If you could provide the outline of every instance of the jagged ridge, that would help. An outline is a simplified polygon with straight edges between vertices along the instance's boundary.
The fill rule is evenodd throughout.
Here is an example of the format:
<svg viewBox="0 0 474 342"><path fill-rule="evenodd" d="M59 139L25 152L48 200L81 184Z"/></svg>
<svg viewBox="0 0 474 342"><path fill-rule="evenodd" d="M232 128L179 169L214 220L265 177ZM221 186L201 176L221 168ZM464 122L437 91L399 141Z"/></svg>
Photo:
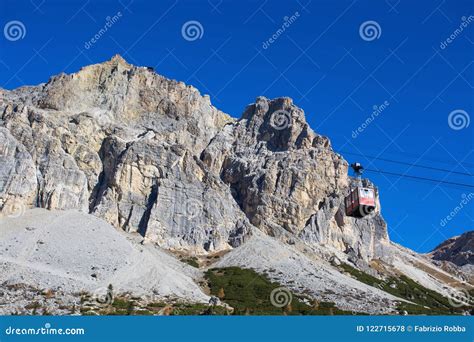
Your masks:
<svg viewBox="0 0 474 342"><path fill-rule="evenodd" d="M289 280L300 274L317 274L330 281L317 285L312 279L303 279L301 283L316 296L322 296L321 289L334 288L341 281L350 284L339 287L329 300L336 301L338 295L358 286L358 291L374 291L347 280L329 266L328 260L340 260L350 263L371 274L379 276L407 273L430 288L442 292L445 279L452 280L448 273L441 273L443 280L417 273L421 264L426 272L435 274L435 267L413 253L390 243L386 225L379 211L361 220L344 216L343 199L352 180L347 176L347 162L332 150L329 139L314 133L306 122L304 112L288 98L268 99L260 97L246 109L238 121L212 106L207 96L201 96L195 88L162 77L146 68L131 66L118 55L107 62L86 67L77 73L52 77L46 84L0 92L0 124L2 188L0 194L0 213L11 216L24 208L74 209L93 214L128 232L136 232L165 249L198 255L228 251L243 245L242 250L229 253L222 266L242 265L260 270L275 267L283 274L279 281L289 286ZM299 257L292 266L282 261L293 253ZM378 291L370 305L374 305L385 294ZM281 257L265 260L264 255L271 252ZM349 306L356 307L364 302L355 298ZM273 251L261 250L272 244Z"/></svg>

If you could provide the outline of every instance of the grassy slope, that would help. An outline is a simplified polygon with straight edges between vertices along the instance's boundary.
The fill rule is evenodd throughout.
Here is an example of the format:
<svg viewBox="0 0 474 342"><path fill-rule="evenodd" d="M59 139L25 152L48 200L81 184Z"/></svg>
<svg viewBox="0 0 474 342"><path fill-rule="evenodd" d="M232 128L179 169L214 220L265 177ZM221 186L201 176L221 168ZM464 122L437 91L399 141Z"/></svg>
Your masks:
<svg viewBox="0 0 474 342"><path fill-rule="evenodd" d="M462 311L470 309L468 307L454 308L449 302L447 298L436 292L426 288L409 278L403 275L398 278L392 277L384 281L374 277L354 268L347 264L342 264L340 268L353 276L358 280L366 284L377 287L386 292L398 297L411 301L416 304L405 303L403 302L397 307L400 312L406 311L410 314L444 315L455 314L460 314Z"/></svg>
<svg viewBox="0 0 474 342"><path fill-rule="evenodd" d="M331 315L352 314L352 312L344 311L337 308L330 302L315 302L310 305L303 303L302 298L292 293L292 300L290 304L282 308L278 308L271 303L270 299L272 291L282 285L272 282L264 276L259 274L252 270L235 267L227 267L229 268L213 269L206 272L206 278L212 295L221 297L221 300L233 307L235 315Z"/></svg>
<svg viewBox="0 0 474 342"><path fill-rule="evenodd" d="M252 270L233 267L208 270L205 275L211 294L220 297L222 301L234 308L233 315L336 315L353 314L352 312L340 310L331 302L319 302L292 293L291 303L281 308L272 305L270 298L273 290L280 287L280 284L270 281L267 277ZM341 264L340 269L350 274L359 281L378 288L397 297L408 300L414 304L402 302L397 306L400 313L406 311L410 314L444 315L457 314L473 308L466 307L456 308L450 305L448 299L436 292L422 286L406 276L392 277L384 281L367 274L347 264ZM141 303L140 298L126 297L116 297L110 305L92 308L85 307L81 308L82 314L121 315L154 315L166 308L169 315L223 315L232 313L221 306L212 307L206 304L186 303L175 303L171 304L162 302L150 303Z"/></svg>

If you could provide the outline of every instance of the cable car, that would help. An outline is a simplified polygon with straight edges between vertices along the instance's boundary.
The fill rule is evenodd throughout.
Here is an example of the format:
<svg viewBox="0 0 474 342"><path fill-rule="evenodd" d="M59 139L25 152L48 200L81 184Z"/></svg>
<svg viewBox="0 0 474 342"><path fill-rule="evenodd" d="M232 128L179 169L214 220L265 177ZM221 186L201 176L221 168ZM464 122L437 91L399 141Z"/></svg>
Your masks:
<svg viewBox="0 0 474 342"><path fill-rule="evenodd" d="M375 202L375 198L374 189L361 187L357 187L352 189L349 195L345 199L346 215L356 217L363 217L370 214L374 211L376 207Z"/></svg>
<svg viewBox="0 0 474 342"><path fill-rule="evenodd" d="M345 198L345 207L347 216L358 217L362 217L366 216L370 214L374 211L376 207L375 198L375 192L373 188L367 187L363 187L361 177L363 170L363 166L359 163L350 164L353 169L355 174L357 175L358 183L356 187L350 189L350 193Z"/></svg>

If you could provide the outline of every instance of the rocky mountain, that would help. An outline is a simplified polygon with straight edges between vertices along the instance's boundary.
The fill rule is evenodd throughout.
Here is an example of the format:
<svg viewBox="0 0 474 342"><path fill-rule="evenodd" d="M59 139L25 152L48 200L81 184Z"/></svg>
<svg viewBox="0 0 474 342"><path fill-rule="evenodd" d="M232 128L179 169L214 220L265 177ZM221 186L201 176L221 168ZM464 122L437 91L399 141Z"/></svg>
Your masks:
<svg viewBox="0 0 474 342"><path fill-rule="evenodd" d="M118 55L109 61L85 67L75 74L54 76L47 83L13 90L0 90L0 201L1 225L7 227L9 235L0 239L1 282L5 284L39 284L27 274L40 272L41 286L60 287L64 292L88 291L111 284L122 291L137 292L146 281L148 290L160 297L205 301L209 298L204 287L199 294L195 290L209 268L239 267L252 269L297 293L319 300L329 300L344 309L374 313L395 312L400 302L409 300L386 288L384 281L406 276L427 289L446 296L470 288L463 273L453 275L436 266L430 259L392 243L380 210L379 194L376 189L377 210L364 218L345 216L343 200L354 180L348 176L348 162L332 150L329 139L314 132L307 123L303 111L288 98L267 99L261 96L246 108L239 120L213 107L208 96L202 96L195 88L159 75L148 68L132 66ZM173 289L155 272L144 272L136 255L132 258L136 268L130 268L129 259L117 255L110 270L106 257L101 264L108 271L96 271L92 280L80 270L95 266L93 260L79 257L87 253L114 255L122 249L143 250L143 265L166 265L175 272ZM42 223L32 230L44 231L50 249L34 248L21 265L23 272L15 272L17 250L24 250L27 237L19 239L34 222L37 215ZM64 243L68 245L83 262L68 271L65 264L56 264L62 256L51 252ZM88 243L98 236L112 239L109 246L115 253ZM197 259L199 268L191 272L177 259L190 258ZM96 222L97 229L89 230L77 226L76 222ZM380 286L362 281L358 271L371 276ZM48 224L48 216L57 217L55 223ZM115 239L131 241L115 246ZM131 274L130 281L123 281L123 274ZM71 279L82 279L73 286Z"/></svg>
<svg viewBox="0 0 474 342"><path fill-rule="evenodd" d="M430 253L433 259L436 260L449 261L459 266L470 265L474 265L474 231L470 231L458 236L449 239L445 241L439 245Z"/></svg>
<svg viewBox="0 0 474 342"><path fill-rule="evenodd" d="M474 277L474 231L470 231L458 236L448 239L439 245L431 252L427 254L437 266L448 272L468 281L472 282Z"/></svg>

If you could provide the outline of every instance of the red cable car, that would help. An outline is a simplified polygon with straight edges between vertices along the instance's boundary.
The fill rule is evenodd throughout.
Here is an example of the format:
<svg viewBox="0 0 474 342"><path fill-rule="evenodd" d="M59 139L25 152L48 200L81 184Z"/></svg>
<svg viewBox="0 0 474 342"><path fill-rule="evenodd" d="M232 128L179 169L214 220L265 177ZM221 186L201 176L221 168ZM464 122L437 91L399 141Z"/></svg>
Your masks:
<svg viewBox="0 0 474 342"><path fill-rule="evenodd" d="M345 199L346 215L356 217L363 217L368 215L374 211L376 207L375 202L375 198L374 189L361 187L357 187L352 189L349 195Z"/></svg>
<svg viewBox="0 0 474 342"><path fill-rule="evenodd" d="M361 177L363 170L363 166L359 163L350 164L358 178L358 186L351 189L349 195L345 199L345 207L347 216L358 217L363 217L370 214L374 211L376 207L375 198L375 192L373 188L363 187Z"/></svg>

